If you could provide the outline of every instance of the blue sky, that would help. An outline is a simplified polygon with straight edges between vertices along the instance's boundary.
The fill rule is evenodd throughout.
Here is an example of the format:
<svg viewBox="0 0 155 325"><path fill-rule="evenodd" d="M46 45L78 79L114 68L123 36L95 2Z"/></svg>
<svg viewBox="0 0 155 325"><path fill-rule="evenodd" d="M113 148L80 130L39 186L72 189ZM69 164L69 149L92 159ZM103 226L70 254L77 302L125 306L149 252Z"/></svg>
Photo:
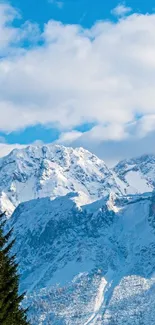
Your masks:
<svg viewBox="0 0 155 325"><path fill-rule="evenodd" d="M93 1L87 0L65 0L59 1L37 0L11 0L10 3L14 6L21 10L22 15L24 20L38 21L42 25L51 19L58 20L68 24L77 24L81 23L84 27L90 27L96 20L109 19L113 18L110 13L113 8L117 6L119 2L116 0L105 1L103 0L97 0ZM145 13L147 12L151 12L155 5L153 0L145 1L147 0L128 0L126 3L127 6L132 7L133 11ZM63 3L62 7L56 4L61 2Z"/></svg>
<svg viewBox="0 0 155 325"><path fill-rule="evenodd" d="M154 38L153 31L155 27L154 5L153 1L130 0L126 2L95 0L12 0L8 2L0 1L0 28L1 32L0 47L0 77L0 112L2 117L0 125L0 142L9 148L9 144L26 145L40 141L44 143L57 142L63 144L77 146L82 145L100 155L105 149L106 155L104 159L122 159L126 140L130 149L129 155L135 155L135 149L132 153L133 144L137 145L137 137L140 142L145 138L146 147L140 150L138 155L148 148L147 140L154 139L155 118L154 93ZM110 150L116 147L119 157L114 153L112 158ZM154 150L152 145L150 151Z"/></svg>

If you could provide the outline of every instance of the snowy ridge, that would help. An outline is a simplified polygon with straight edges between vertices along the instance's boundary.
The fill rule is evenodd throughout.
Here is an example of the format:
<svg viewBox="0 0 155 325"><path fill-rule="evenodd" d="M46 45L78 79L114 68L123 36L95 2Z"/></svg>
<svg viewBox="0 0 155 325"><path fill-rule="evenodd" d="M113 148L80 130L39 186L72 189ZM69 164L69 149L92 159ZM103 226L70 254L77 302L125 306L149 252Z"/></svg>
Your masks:
<svg viewBox="0 0 155 325"><path fill-rule="evenodd" d="M114 171L118 177L120 179L124 182L125 182L127 186L126 193L130 194L131 193L139 193L150 192L154 190L155 188L155 155L151 154L149 155L144 155L140 157L122 161L115 166Z"/></svg>
<svg viewBox="0 0 155 325"><path fill-rule="evenodd" d="M57 145L48 145L44 146L32 146L22 149L15 149L7 156L0 159L0 206L1 210L7 209L8 215L17 207L19 203L42 197L49 197L54 198L65 195L70 192L79 192L78 203L81 205L94 201L106 195L112 191L116 193L124 193L125 184L121 181L118 183L112 171L110 171L103 161L83 148L72 149Z"/></svg>
<svg viewBox="0 0 155 325"><path fill-rule="evenodd" d="M0 159L0 211L6 211L9 216L19 204L36 198L49 197L53 199L71 192L78 192L79 196L76 198L78 206L93 202L111 193L121 194L133 194L153 191L155 184L155 156L151 155L147 155L134 159L122 161L112 170L107 167L104 162L94 155L86 150L82 148L73 149L58 145L48 145L44 146L32 146L22 149L15 149L7 156Z"/></svg>

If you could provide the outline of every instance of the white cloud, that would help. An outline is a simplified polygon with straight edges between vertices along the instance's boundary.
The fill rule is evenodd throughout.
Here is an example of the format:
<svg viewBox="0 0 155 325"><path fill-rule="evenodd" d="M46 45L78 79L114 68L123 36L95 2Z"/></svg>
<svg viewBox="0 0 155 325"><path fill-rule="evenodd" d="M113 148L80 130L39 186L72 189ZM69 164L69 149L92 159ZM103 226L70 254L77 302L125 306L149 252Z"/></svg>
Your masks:
<svg viewBox="0 0 155 325"><path fill-rule="evenodd" d="M113 141L117 144L133 141L134 135L139 139L146 137L153 131L155 125L152 117L155 113L155 40L154 36L155 22L155 15L132 14L115 23L105 21L96 23L91 29L85 29L78 25L67 25L54 21L50 21L44 26L44 30L41 35L38 25L27 22L18 29L11 25L13 18L19 15L12 7L0 4L0 31L2 36L0 40L0 51L1 55L0 66L0 129L7 132L20 129L37 123L59 127L63 132L58 142L96 147L101 149L101 144L110 142L113 148ZM97 123L92 130L84 134L74 131L78 125L88 123ZM23 38L32 43L26 50L21 46ZM143 115L142 119L137 123L136 115ZM39 38L41 45L35 44Z"/></svg>
<svg viewBox="0 0 155 325"><path fill-rule="evenodd" d="M142 118L137 121L136 121L132 124L131 125L131 129L129 129L130 134L134 135L139 138L144 138L150 133L155 130L155 114L152 114L144 116Z"/></svg>
<svg viewBox="0 0 155 325"><path fill-rule="evenodd" d="M144 117L127 125L124 130L121 126L116 125L110 126L98 126L87 132L81 133L75 131L75 136L72 137L72 133L74 134L74 132L64 133L59 137L58 143L63 144L67 146L78 147L83 147L93 152L105 161L109 166L113 166L119 161L126 158L130 158L135 156L139 156L143 154L150 153L155 153L154 138L155 140L155 114L148 116Z"/></svg>
<svg viewBox="0 0 155 325"><path fill-rule="evenodd" d="M101 141L112 140L116 141L128 137L128 135L125 131L124 127L122 125L116 124L108 124L110 125L101 126L103 125L98 125L94 127L89 131L87 133L88 136L89 134L90 140L92 139L96 141Z"/></svg>
<svg viewBox="0 0 155 325"><path fill-rule="evenodd" d="M23 53L24 49L22 47L18 47L18 54L16 50L17 50L16 46L21 42L25 40L29 42L34 42L34 43L38 41L38 36L40 39L40 32L39 27L36 23L32 23L27 21L18 28L13 27L13 23L14 19L20 19L21 18L19 12L12 7L11 5L4 3L0 3L0 56L12 55L14 54L18 55Z"/></svg>
<svg viewBox="0 0 155 325"><path fill-rule="evenodd" d="M15 39L17 34L16 33L17 30L11 26L10 26L12 21L19 16L18 15L18 14L10 5L2 3L0 5L0 53L2 53L4 49L5 49L9 46L7 45L13 40L11 39Z"/></svg>
<svg viewBox="0 0 155 325"><path fill-rule="evenodd" d="M69 146L71 144L78 139L83 135L83 133L75 130L68 132L64 132L62 133L57 141L54 142L57 143Z"/></svg>
<svg viewBox="0 0 155 325"><path fill-rule="evenodd" d="M127 14L131 13L132 9L131 7L128 7L123 4L120 4L112 10L111 13L116 16L121 17Z"/></svg>

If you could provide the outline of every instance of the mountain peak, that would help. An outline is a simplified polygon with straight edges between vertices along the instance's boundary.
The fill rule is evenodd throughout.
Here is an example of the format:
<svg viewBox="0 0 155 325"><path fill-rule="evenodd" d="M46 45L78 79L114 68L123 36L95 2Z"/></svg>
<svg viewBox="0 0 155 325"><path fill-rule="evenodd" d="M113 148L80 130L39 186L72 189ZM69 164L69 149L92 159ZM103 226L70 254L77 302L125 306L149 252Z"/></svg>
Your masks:
<svg viewBox="0 0 155 325"><path fill-rule="evenodd" d="M70 192L76 192L81 193L77 203L81 205L92 202L113 191L120 194L124 189L122 184L118 184L112 171L109 170L105 163L96 156L83 148L78 148L74 149L70 147L66 147L59 145L40 145L38 146L31 146L21 149L15 149L7 156L0 159L0 167L1 171L0 176L0 183L1 201L4 200L4 194L2 197L2 190L4 193L6 198L12 203L9 205L15 208L19 203L42 197L49 197L53 199L59 196L63 196ZM0 206L6 205L4 201Z"/></svg>

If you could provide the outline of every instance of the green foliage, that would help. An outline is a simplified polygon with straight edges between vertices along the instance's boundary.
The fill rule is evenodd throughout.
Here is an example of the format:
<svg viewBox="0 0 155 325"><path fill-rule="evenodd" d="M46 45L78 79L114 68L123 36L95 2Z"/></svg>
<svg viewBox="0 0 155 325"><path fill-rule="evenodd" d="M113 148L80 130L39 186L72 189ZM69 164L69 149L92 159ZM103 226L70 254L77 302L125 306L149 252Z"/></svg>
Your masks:
<svg viewBox="0 0 155 325"><path fill-rule="evenodd" d="M21 303L23 299L23 295L19 295L18 292L19 279L17 271L17 264L15 261L15 255L11 255L11 250L14 244L14 240L11 241L12 229L6 234L4 234L4 230L5 223L4 218L4 214L0 216L0 325L29 325L26 319L26 311L21 308Z"/></svg>

